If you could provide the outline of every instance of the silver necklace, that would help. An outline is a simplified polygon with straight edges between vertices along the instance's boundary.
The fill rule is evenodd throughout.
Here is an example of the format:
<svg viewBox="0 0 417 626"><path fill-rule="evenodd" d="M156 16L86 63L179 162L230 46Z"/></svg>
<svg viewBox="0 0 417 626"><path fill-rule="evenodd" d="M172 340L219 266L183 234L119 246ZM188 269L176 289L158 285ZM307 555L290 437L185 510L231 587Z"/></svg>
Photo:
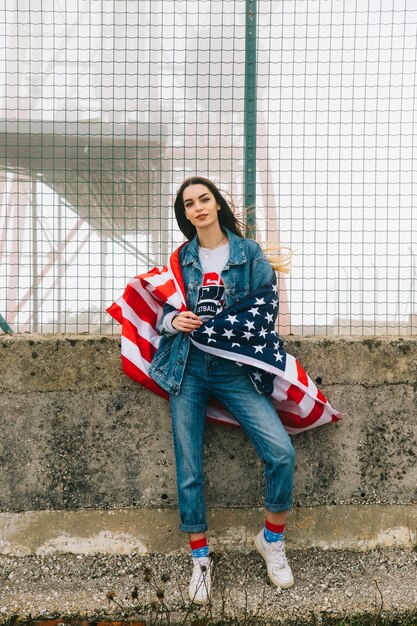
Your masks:
<svg viewBox="0 0 417 626"><path fill-rule="evenodd" d="M221 239L210 248L200 246L202 249L203 254L205 259L208 259L212 253L219 245L224 239L225 237L225 235L223 234Z"/></svg>

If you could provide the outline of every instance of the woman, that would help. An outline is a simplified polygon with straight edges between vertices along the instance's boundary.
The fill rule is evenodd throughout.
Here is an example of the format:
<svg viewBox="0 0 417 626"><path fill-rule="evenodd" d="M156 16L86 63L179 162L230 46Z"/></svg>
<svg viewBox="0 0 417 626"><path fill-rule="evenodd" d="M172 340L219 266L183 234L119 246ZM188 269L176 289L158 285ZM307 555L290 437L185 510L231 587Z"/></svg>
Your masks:
<svg viewBox="0 0 417 626"><path fill-rule="evenodd" d="M251 440L265 466L266 490L265 498L266 516L265 524L255 539L255 546L266 562L269 578L277 587L288 588L293 585L293 576L285 555L283 536L286 514L291 505L294 468L294 451L290 440L268 396L258 391L246 372L233 361L206 353L192 343L192 333L200 328L207 320L252 292L276 280L275 273L257 242L243 237L237 220L227 202L213 183L203 177L191 177L180 186L175 202L176 219L188 242L179 252L188 310L180 312L166 304L157 328L163 336L149 373L160 386L169 391L173 430L181 530L189 533L193 562L193 571L189 587L189 598L197 604L208 603L211 591L211 563L206 537L207 528L204 489L203 460L204 432L207 401L211 395L221 402L239 423Z"/></svg>

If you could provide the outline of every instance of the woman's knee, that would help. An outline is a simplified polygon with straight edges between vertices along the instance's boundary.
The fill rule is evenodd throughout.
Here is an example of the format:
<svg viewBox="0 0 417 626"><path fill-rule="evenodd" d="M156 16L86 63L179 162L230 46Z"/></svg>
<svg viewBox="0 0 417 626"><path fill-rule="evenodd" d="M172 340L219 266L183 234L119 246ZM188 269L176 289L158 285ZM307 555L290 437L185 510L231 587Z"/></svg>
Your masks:
<svg viewBox="0 0 417 626"><path fill-rule="evenodd" d="M295 464L295 450L290 440L289 445L288 447L287 445L287 450L286 455L287 453L288 462L293 468Z"/></svg>
<svg viewBox="0 0 417 626"><path fill-rule="evenodd" d="M269 451L269 465L277 466L280 468L285 467L289 469L293 469L295 464L295 451L292 444L290 439L283 442L281 440L273 449Z"/></svg>

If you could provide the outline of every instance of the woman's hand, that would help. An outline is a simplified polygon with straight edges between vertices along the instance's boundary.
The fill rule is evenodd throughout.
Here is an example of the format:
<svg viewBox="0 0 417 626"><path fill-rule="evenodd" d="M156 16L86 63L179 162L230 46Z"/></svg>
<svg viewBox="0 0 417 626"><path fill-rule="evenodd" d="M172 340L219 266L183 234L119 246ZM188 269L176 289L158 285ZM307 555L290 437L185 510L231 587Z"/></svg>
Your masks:
<svg viewBox="0 0 417 626"><path fill-rule="evenodd" d="M183 311L178 314L172 321L172 326L177 330L182 332L189 333L199 328L203 323L198 316L190 311Z"/></svg>

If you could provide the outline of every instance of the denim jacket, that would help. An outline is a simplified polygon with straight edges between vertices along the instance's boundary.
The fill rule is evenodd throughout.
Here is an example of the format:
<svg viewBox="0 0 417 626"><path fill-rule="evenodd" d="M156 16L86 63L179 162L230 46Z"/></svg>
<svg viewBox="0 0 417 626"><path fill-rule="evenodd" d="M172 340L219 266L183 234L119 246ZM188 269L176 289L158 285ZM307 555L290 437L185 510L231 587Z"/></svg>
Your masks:
<svg viewBox="0 0 417 626"><path fill-rule="evenodd" d="M230 249L229 258L222 272L221 277L225 287L225 308L229 307L253 291L275 280L275 273L258 244L254 240L241 238L224 228L228 236ZM182 332L172 335L167 335L163 329L163 317L174 308L165 304L162 316L158 322L157 330L162 336L158 349L153 358L149 372L150 376L164 389L170 393L178 394L180 390L188 355L190 340L188 334ZM181 249L179 255L186 295L187 309L194 311L197 303L198 293L203 280L203 276L198 253L198 240L196 235L192 241Z"/></svg>

